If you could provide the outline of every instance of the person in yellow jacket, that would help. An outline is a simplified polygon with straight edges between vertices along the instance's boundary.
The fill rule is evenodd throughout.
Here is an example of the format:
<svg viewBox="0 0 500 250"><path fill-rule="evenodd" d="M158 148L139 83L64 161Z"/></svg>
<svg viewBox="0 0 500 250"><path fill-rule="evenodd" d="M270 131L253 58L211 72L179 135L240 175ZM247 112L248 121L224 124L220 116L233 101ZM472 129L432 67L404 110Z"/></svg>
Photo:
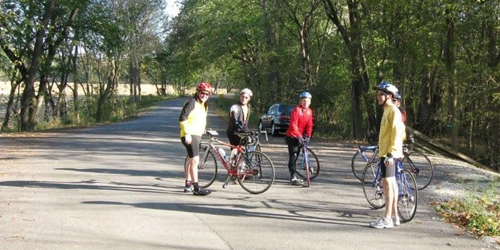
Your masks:
<svg viewBox="0 0 500 250"><path fill-rule="evenodd" d="M398 93L398 89L393 85L387 82L383 82L376 87L378 104L382 106L384 110L381 122L379 137L379 151L378 155L381 161L382 185L384 187L385 199L385 212L384 217L370 223L370 226L378 229L385 228L391 228L400 225L400 220L397 211L398 189L396 178L396 161L400 161L403 157L403 142L405 138L405 126L403 122L401 112L395 104L393 100Z"/></svg>
<svg viewBox="0 0 500 250"><path fill-rule="evenodd" d="M212 92L212 88L210 84L211 83L203 82L197 86L196 94L191 98L186 101L179 117L180 127L180 136L182 144L184 145L187 151L188 157L187 165L185 169L185 183L184 192L193 192L194 195L199 195L203 196L211 193L211 190L200 188L198 184L198 175L199 151L201 139L206 127L208 108L207 100Z"/></svg>

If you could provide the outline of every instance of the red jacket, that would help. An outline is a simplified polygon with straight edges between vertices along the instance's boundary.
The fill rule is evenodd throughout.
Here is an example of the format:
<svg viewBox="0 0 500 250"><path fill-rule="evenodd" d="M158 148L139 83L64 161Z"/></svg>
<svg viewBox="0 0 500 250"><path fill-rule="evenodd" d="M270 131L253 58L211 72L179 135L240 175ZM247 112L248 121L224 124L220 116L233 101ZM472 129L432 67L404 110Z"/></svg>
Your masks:
<svg viewBox="0 0 500 250"><path fill-rule="evenodd" d="M313 112L310 108L304 109L300 106L296 106L291 114L290 123L287 131L285 136L292 137L301 137L304 135L310 137L312 136L313 122Z"/></svg>

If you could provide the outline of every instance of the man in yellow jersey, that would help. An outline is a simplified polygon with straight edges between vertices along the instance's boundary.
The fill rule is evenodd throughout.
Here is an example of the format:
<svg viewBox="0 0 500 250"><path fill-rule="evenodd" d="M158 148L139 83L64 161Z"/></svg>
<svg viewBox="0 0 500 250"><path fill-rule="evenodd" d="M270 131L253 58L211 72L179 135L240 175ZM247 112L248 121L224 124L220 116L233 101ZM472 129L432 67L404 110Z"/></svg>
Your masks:
<svg viewBox="0 0 500 250"><path fill-rule="evenodd" d="M180 126L180 135L182 144L185 146L188 154L188 158L185 175L185 183L184 192L188 192L192 191L194 195L199 195L203 196L211 193L210 190L200 188L198 185L198 174L199 152L201 137L205 130L208 110L207 100L212 92L212 88L210 84L206 82L202 82L197 87L196 93L192 98L188 99L184 105L179 118Z"/></svg>
<svg viewBox="0 0 500 250"><path fill-rule="evenodd" d="M378 104L382 106L384 110L381 122L379 137L379 157L381 161L382 185L384 189L385 197L385 212L384 217L370 223L371 227L380 229L385 228L391 228L400 225L400 220L397 211L398 189L397 182L395 177L396 173L396 161L400 161L403 157L402 147L405 136L405 126L402 120L401 113L392 100L396 97L398 90L395 86L387 82L383 82L376 87Z"/></svg>

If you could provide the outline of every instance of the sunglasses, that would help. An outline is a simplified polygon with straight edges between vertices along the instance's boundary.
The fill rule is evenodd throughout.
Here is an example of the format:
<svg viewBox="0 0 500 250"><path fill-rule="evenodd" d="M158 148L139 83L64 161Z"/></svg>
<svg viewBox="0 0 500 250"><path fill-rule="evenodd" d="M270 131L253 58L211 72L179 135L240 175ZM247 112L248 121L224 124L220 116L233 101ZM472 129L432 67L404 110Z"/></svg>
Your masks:
<svg viewBox="0 0 500 250"><path fill-rule="evenodd" d="M202 96L208 96L211 94L207 92L200 92L199 95Z"/></svg>
<svg viewBox="0 0 500 250"><path fill-rule="evenodd" d="M248 96L241 95L240 98L246 99L250 99L250 97Z"/></svg>

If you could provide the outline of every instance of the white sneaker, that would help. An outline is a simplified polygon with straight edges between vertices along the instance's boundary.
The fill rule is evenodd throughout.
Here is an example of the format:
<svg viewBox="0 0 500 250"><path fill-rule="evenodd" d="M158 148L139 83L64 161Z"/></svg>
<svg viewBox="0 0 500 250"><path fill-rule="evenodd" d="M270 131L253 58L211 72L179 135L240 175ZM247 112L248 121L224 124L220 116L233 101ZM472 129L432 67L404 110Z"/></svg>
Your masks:
<svg viewBox="0 0 500 250"><path fill-rule="evenodd" d="M394 226L392 219L392 218L382 218L370 223L370 226L374 228L380 229L387 228L393 228Z"/></svg>
<svg viewBox="0 0 500 250"><path fill-rule="evenodd" d="M293 177L290 182L291 185L296 185L294 186L302 185L303 182L302 179L299 179L295 177Z"/></svg>
<svg viewBox="0 0 500 250"><path fill-rule="evenodd" d="M401 224L400 219L399 217L392 217L392 219L394 226L399 226Z"/></svg>
<svg viewBox="0 0 500 250"><path fill-rule="evenodd" d="M193 185L188 186L190 187L185 186L184 188L184 192L192 192L194 189Z"/></svg>

